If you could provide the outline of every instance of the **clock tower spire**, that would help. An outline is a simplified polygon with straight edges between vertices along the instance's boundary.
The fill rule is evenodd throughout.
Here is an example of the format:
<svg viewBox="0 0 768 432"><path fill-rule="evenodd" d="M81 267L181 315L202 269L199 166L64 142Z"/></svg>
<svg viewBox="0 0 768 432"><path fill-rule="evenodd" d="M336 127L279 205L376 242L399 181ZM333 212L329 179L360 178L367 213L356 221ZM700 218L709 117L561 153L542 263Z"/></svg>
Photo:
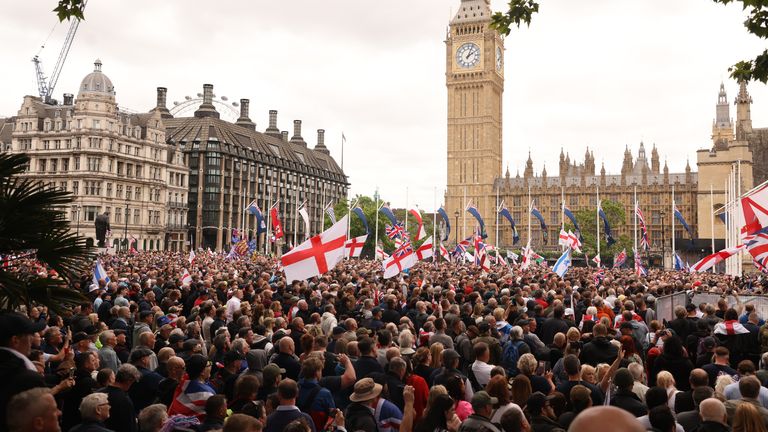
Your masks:
<svg viewBox="0 0 768 432"><path fill-rule="evenodd" d="M504 42L500 34L489 27L491 20L490 0L462 0L458 10L450 22L446 42L447 124L447 175L446 210L451 214L455 211L464 212L464 197L471 199L485 219L490 233L495 207L494 183L502 176L502 98L504 83ZM465 238L474 228L468 225L465 232L459 227L459 236Z"/></svg>

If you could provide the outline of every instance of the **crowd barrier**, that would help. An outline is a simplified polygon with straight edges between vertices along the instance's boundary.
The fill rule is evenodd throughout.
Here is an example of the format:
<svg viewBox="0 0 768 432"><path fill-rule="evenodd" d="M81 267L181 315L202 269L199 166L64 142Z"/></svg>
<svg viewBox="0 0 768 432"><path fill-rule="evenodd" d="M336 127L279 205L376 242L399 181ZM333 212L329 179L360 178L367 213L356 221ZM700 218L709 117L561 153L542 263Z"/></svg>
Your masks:
<svg viewBox="0 0 768 432"><path fill-rule="evenodd" d="M680 306L686 307L688 297L685 291L659 297L656 300L656 305L655 310L657 319L661 322L664 320L670 321L675 318L674 313L675 307Z"/></svg>

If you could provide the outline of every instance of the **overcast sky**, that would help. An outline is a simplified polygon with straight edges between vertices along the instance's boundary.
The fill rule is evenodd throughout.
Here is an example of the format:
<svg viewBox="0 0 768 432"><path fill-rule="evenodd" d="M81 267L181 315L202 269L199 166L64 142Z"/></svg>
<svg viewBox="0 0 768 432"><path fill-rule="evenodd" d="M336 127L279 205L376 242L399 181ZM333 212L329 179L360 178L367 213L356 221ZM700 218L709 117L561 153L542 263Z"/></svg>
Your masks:
<svg viewBox="0 0 768 432"><path fill-rule="evenodd" d="M355 194L373 195L375 188L396 206L417 204L424 209L434 209L434 190L441 196L446 184L446 150L445 28L461 0L306 0L260 1L142 0L90 0L55 93L58 98L64 92L76 93L81 78L91 71L97 57L115 86L119 105L141 112L154 107L156 86L167 86L169 103L201 92L203 83L213 83L215 93L232 99L251 98L251 117L261 132L267 127L268 109L278 109L279 128L292 131L292 119L303 119L303 137L313 147L318 127L326 129L326 144L340 163L342 131L347 138L343 164ZM639 143L655 144L673 172L683 170L688 157L695 171L695 150L709 146L719 82L724 79L732 103L738 86L728 79L727 67L738 61L756 56L766 44L745 31L743 12L735 5L725 7L706 0L541 0L541 10L529 28L514 30L506 40L504 109L504 166L521 173L530 149L538 173L545 162L550 175L555 175L561 146L581 160L587 146L594 149L598 167L603 160L609 173L619 172L625 144L636 154ZM40 0L7 4L0 16L0 38L3 42L0 116L15 116L24 95L37 93L34 69L31 60L56 24L55 0ZM763 84L752 84L749 89L754 101L752 115L755 127L768 126L768 91ZM52 70L68 27L67 23L56 26L40 55L47 73ZM492 0L494 10L504 9L505 0Z"/></svg>

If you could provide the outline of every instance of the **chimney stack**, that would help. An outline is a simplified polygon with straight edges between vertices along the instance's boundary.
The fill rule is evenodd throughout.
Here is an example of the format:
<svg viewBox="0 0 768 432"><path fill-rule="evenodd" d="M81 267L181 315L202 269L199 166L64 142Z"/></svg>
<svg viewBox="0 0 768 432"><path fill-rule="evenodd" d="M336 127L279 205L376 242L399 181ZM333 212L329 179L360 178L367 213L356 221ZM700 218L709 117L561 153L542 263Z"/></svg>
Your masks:
<svg viewBox="0 0 768 432"><path fill-rule="evenodd" d="M219 114L216 110L213 104L213 84L204 84L203 101L199 107L197 111L195 111L194 116L200 118L209 117L220 118Z"/></svg>
<svg viewBox="0 0 768 432"><path fill-rule="evenodd" d="M300 120L294 120L294 134L292 138L291 136L290 142L302 145L306 147L306 143L302 137L301 134L301 125L302 121Z"/></svg>
<svg viewBox="0 0 768 432"><path fill-rule="evenodd" d="M69 93L64 93L63 96L63 105L67 106L71 106L73 103L73 94Z"/></svg>
<svg viewBox="0 0 768 432"><path fill-rule="evenodd" d="M238 118L235 124L239 125L248 129L255 130L256 125L251 120L249 117L249 99L240 99L240 118Z"/></svg>
<svg viewBox="0 0 768 432"><path fill-rule="evenodd" d="M288 142L288 131L282 131L281 133L281 137L282 141L287 142Z"/></svg>
<svg viewBox="0 0 768 432"><path fill-rule="evenodd" d="M265 134L282 140L282 136L280 131L277 127L277 118L278 110L269 110L269 125L265 132Z"/></svg>
<svg viewBox="0 0 768 432"><path fill-rule="evenodd" d="M325 130L323 129L318 129L317 132L317 143L314 149L315 151L320 152L326 154L330 154L329 150L327 148L324 143L324 138Z"/></svg>
<svg viewBox="0 0 768 432"><path fill-rule="evenodd" d="M163 87L157 87L157 100L156 107L151 111L158 111L161 115L162 118L171 118L173 117L170 112L167 108L166 100L167 92L167 88Z"/></svg>

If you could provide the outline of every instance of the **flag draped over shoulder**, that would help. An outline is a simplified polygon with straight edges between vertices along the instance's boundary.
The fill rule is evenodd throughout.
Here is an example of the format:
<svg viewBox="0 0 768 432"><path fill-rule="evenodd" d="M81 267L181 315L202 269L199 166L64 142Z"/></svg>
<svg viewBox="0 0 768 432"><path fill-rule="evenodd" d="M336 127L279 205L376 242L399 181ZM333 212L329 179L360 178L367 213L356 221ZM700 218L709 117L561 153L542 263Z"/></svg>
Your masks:
<svg viewBox="0 0 768 432"><path fill-rule="evenodd" d="M444 236L442 240L443 241L447 241L449 237L451 230L451 228L448 215L443 207L438 208L438 212L442 219L446 227Z"/></svg>

